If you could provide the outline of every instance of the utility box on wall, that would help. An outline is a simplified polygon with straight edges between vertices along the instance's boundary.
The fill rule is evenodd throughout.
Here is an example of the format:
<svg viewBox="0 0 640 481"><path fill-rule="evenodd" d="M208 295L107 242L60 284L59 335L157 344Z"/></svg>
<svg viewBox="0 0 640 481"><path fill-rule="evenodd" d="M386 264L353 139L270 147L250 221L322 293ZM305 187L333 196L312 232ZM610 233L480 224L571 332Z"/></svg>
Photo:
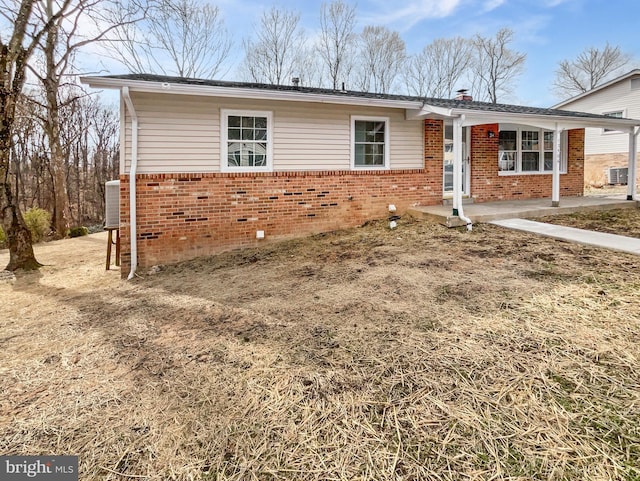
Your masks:
<svg viewBox="0 0 640 481"><path fill-rule="evenodd" d="M115 229L119 228L120 208L120 180L113 180L105 182L105 229Z"/></svg>

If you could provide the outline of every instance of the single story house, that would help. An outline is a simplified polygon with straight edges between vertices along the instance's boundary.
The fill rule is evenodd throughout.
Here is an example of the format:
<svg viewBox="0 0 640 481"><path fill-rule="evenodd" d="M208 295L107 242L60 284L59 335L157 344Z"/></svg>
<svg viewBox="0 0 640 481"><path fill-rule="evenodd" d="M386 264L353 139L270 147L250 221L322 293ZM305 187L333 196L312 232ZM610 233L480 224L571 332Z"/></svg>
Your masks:
<svg viewBox="0 0 640 481"><path fill-rule="evenodd" d="M629 146L628 129L620 130L602 126L597 128L586 128L585 133L585 184L596 185L627 183L628 178ZM553 108L564 110L580 111L620 118L640 118L640 69L635 69L587 92L578 95L557 104Z"/></svg>
<svg viewBox="0 0 640 481"><path fill-rule="evenodd" d="M280 86L133 74L81 78L90 87L119 89L121 101L120 220L122 275L132 277L136 268L183 260L256 243L355 226L368 220L386 217L392 204L401 216L410 206L440 204L449 197L454 214L463 217L463 198L477 202L548 197L557 206L562 196L578 196L583 194L584 128L592 126L627 130L640 125L638 121L560 110L475 102L464 96L458 99L438 99L289 86Z"/></svg>

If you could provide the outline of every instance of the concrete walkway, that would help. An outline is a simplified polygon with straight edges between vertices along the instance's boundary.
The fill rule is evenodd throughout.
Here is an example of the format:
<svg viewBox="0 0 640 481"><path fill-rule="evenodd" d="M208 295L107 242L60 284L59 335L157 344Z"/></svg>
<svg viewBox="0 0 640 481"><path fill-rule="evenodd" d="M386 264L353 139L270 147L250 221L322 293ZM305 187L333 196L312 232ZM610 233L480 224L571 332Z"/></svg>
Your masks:
<svg viewBox="0 0 640 481"><path fill-rule="evenodd" d="M498 226L537 234L561 240L573 242L615 250L633 254L640 255L640 239L617 235L580 229L569 227L555 225L518 218L491 221L490 223Z"/></svg>
<svg viewBox="0 0 640 481"><path fill-rule="evenodd" d="M631 208L638 208L639 202L624 200L624 196L614 197L585 197L561 197L559 207L552 207L550 198L538 199L503 201L463 204L464 212L474 223L486 223L496 220L516 218L534 218L544 216L586 211ZM452 216L452 205L435 205L431 206L417 206L409 209L408 213L417 218L430 220L451 227L455 227L465 225L457 216Z"/></svg>

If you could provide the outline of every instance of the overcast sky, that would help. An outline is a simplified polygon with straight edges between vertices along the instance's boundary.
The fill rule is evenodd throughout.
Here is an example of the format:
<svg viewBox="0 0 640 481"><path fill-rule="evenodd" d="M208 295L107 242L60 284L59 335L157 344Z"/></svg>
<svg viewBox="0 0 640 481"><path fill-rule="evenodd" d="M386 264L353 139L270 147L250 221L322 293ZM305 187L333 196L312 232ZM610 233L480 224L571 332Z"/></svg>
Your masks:
<svg viewBox="0 0 640 481"><path fill-rule="evenodd" d="M514 49L527 53L526 67L512 98L503 100L515 103L536 106L551 106L559 100L552 90L554 72L560 60L574 58L587 47L603 47L607 41L633 56L635 61L630 67L640 67L640 0L369 0L357 2L358 30L366 25L383 25L399 32L407 45L408 53L416 53L436 38L457 36L470 37L477 33L489 37L502 27L509 27L515 31ZM233 34L235 55L225 79L238 80L235 67L242 58L242 38L249 36L264 10L274 6L300 11L302 25L309 36L314 36L318 30L321 0L219 0L210 2L219 6L228 29ZM108 73L123 73L119 70Z"/></svg>

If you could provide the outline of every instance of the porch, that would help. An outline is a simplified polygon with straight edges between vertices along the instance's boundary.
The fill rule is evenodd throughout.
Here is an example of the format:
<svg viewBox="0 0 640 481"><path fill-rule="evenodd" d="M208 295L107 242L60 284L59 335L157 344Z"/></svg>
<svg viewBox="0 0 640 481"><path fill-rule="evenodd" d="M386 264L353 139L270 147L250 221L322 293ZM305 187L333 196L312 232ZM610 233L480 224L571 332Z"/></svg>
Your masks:
<svg viewBox="0 0 640 481"><path fill-rule="evenodd" d="M583 211L623 209L624 208L636 208L640 207L640 201L626 200L624 196L599 197L583 196L581 197L562 197L558 207L552 207L550 198L489 202L473 204L464 204L464 214L474 223L485 223L497 220L516 218L528 219L551 215L565 214ZM432 206L417 206L409 209L408 214L420 219L424 219L443 224L449 227L456 227L465 225L458 215L453 215L452 205L434 205Z"/></svg>

